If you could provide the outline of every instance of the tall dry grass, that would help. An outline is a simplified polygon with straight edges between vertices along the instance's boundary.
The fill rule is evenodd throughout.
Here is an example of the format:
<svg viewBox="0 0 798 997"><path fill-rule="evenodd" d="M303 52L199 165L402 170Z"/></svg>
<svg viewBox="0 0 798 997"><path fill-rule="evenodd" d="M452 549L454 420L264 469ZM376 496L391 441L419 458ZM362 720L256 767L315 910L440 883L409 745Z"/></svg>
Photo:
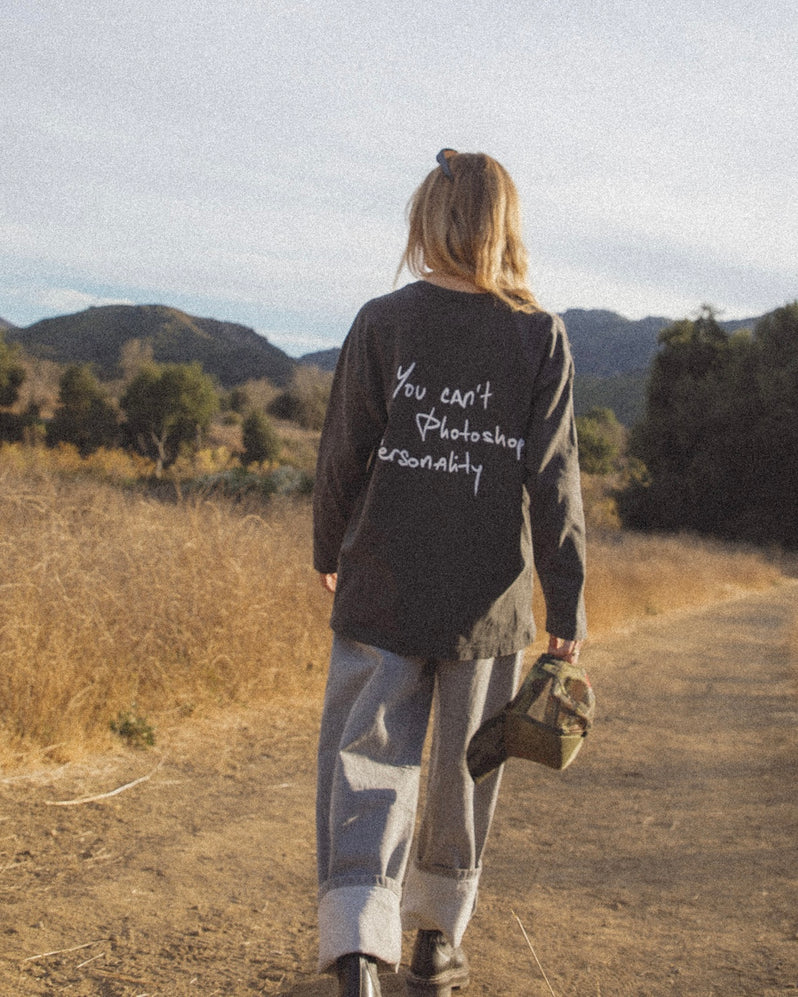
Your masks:
<svg viewBox="0 0 798 997"><path fill-rule="evenodd" d="M215 704L246 702L276 694L317 694L328 641L326 606L310 568L308 505L275 503L258 514L209 501L166 503L84 479L67 479L51 474L33 475L5 465L0 454L0 751L0 760L37 752L63 759L108 739L110 722L122 714L143 718L152 725Z"/></svg>
<svg viewBox="0 0 798 997"><path fill-rule="evenodd" d="M594 635L620 630L641 618L688 609L734 597L746 592L764 589L778 583L783 577L778 558L754 549L700 539L693 536L664 536L617 533L599 535L589 546L586 598L588 607L590 632Z"/></svg>
<svg viewBox="0 0 798 997"><path fill-rule="evenodd" d="M54 466L11 448L1 449L0 460L0 764L8 767L46 756L60 761L108 744L110 723L121 715L139 717L155 727L213 706L264 701L284 695L320 698L330 640L327 623L330 605L310 566L310 510L307 501L276 503L251 511L220 501L165 502ZM611 532L590 542L588 612L593 635L624 626L639 617L700 604L778 582L780 571L763 555L689 540L635 537Z"/></svg>

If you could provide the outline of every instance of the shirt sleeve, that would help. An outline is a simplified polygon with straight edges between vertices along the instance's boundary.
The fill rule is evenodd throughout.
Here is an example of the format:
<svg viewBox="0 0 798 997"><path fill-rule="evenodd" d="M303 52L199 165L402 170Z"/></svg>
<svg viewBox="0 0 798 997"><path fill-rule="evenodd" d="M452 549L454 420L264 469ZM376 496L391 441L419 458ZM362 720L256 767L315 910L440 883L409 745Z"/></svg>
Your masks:
<svg viewBox="0 0 798 997"><path fill-rule="evenodd" d="M356 503L365 486L374 453L383 435L387 418L379 363L374 350L369 348L369 331L367 317L362 309L345 339L337 365L320 442L313 496L314 543L313 554L315 570L324 573L332 573L338 570L339 551Z"/></svg>
<svg viewBox="0 0 798 997"><path fill-rule="evenodd" d="M546 629L551 634L568 640L583 639L587 633L584 600L585 561L585 531L578 457L578 449L573 407L573 363L565 328L560 318L554 316L544 355L535 383L533 402L526 442L525 482L530 499L530 518L535 565L546 603Z"/></svg>

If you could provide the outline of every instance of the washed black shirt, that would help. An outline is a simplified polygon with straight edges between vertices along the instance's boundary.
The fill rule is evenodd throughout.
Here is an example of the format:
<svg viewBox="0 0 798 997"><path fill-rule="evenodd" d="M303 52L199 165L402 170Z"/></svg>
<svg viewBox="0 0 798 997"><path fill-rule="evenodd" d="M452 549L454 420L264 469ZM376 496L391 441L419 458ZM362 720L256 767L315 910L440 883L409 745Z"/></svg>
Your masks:
<svg viewBox="0 0 798 997"><path fill-rule="evenodd" d="M542 312L530 315L513 311L491 295L451 291L421 280L364 305L343 344L320 446L314 495L314 566L320 573L339 573L330 625L342 635L401 654L454 659L483 658L512 653L533 641L535 631L531 608L533 552L547 607L546 630L567 640L584 638L584 528L572 400L573 366L564 326L558 317Z"/></svg>

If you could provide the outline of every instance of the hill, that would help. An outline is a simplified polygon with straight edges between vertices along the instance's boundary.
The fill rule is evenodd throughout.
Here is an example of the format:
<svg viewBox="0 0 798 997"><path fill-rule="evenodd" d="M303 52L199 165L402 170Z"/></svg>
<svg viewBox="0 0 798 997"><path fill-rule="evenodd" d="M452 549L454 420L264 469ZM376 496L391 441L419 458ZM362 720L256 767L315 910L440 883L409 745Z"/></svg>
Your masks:
<svg viewBox="0 0 798 997"><path fill-rule="evenodd" d="M336 347L303 355L299 361L302 365L314 366L324 371L334 371L341 349Z"/></svg>
<svg viewBox="0 0 798 997"><path fill-rule="evenodd" d="M651 316L638 320L630 320L612 311L595 309L569 309L561 314L567 328L577 372L574 391L576 415L582 415L594 408L611 408L623 425L632 426L643 413L647 369L658 348L658 334L674 321L670 318ZM334 370L339 353L337 348L303 355L298 362L328 371ZM719 322L729 333L741 328L754 328L757 318Z"/></svg>
<svg viewBox="0 0 798 997"><path fill-rule="evenodd" d="M663 317L650 317L639 320L630 320L611 311L599 310L570 309L562 313L568 332L577 369L584 374L596 377L604 377L646 369L657 348L657 334L673 320ZM333 370L339 353L337 348L303 355L299 362L319 367L324 370Z"/></svg>
<svg viewBox="0 0 798 997"><path fill-rule="evenodd" d="M31 356L61 363L92 363L102 379L118 378L123 346L133 338L151 345L155 361L182 363L197 361L226 388L252 379L265 378L281 388L287 384L298 365L315 366L325 371L333 371L340 351L338 347L306 354L296 361L249 327L234 323L194 317L176 309L161 305L132 306L116 305L90 308L78 313L43 320L22 329L0 320L0 328L9 342L18 342ZM611 408L625 425L632 425L642 412L646 372L658 347L658 334L673 320L654 316L632 321L608 310L568 309L562 315L568 330L577 371L575 394L577 415L596 407ZM719 323L729 332L744 327L754 328L757 318Z"/></svg>
<svg viewBox="0 0 798 997"><path fill-rule="evenodd" d="M647 379L647 371L639 371L606 376L597 376L576 374L574 382L574 408L577 416L582 416L594 409L611 409L622 425L630 428L643 416L645 405L645 394Z"/></svg>
<svg viewBox="0 0 798 997"><path fill-rule="evenodd" d="M118 377L123 347L132 339L151 345L154 360L161 363L188 363L197 361L226 388L250 379L265 378L279 386L288 384L297 362L249 327L208 318L197 318L170 307L159 305L132 306L113 305L92 308L73 314L42 320L22 329L9 329L6 334L8 340L18 342L31 356L64 364L92 362L101 378L108 379Z"/></svg>
<svg viewBox="0 0 798 997"><path fill-rule="evenodd" d="M562 313L571 344L576 369L582 374L594 377L608 377L647 369L657 349L658 334L673 321L664 317L648 317L638 320L630 320L611 311L601 310L569 309Z"/></svg>
<svg viewBox="0 0 798 997"><path fill-rule="evenodd" d="M567 328L576 367L580 373L593 377L607 377L646 370L657 349L659 333L675 320L666 317L652 316L637 320L631 320L611 311L595 309L568 309L561 314ZM318 366L324 370L333 370L340 350L334 348L304 355L300 359L300 363ZM752 318L718 323L729 332L746 327L753 328L758 319Z"/></svg>
<svg viewBox="0 0 798 997"><path fill-rule="evenodd" d="M8 331L16 328L13 324L1 318L0 319L0 335Z"/></svg>

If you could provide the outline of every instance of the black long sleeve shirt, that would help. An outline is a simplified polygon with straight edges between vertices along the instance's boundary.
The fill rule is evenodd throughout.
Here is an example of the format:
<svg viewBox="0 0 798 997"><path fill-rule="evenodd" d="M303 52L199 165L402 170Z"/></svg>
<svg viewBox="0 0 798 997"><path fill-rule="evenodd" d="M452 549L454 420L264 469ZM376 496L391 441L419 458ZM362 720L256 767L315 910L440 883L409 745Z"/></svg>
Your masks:
<svg viewBox="0 0 798 997"><path fill-rule="evenodd" d="M364 305L346 338L337 366L319 452L314 498L314 567L322 573L339 573L330 626L342 635L401 654L453 659L483 658L512 653L533 641L532 582L534 560L547 604L546 630L567 640L584 638L584 528L572 400L573 365L564 325L556 315L516 313L489 294L468 294L419 281Z"/></svg>

